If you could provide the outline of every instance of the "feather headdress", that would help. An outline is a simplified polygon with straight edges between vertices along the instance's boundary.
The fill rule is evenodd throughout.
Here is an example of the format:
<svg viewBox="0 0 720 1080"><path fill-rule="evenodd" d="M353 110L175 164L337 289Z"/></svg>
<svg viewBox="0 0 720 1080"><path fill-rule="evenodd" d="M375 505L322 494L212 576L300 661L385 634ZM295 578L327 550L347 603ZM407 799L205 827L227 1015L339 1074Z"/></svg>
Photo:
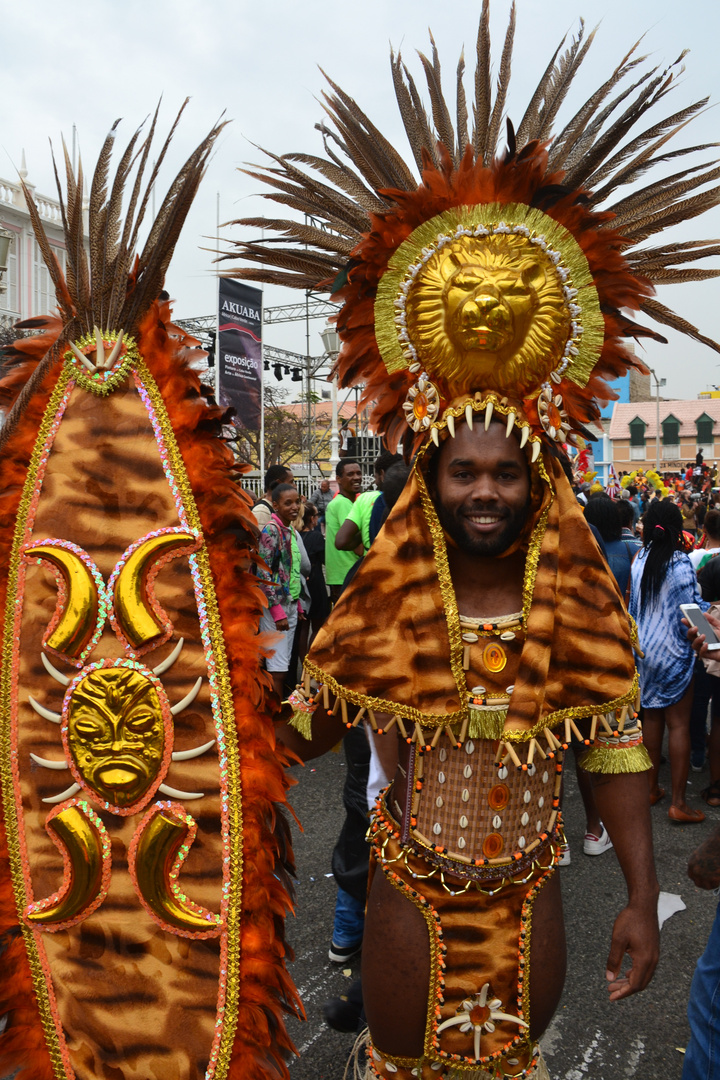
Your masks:
<svg viewBox="0 0 720 1080"><path fill-rule="evenodd" d="M625 312L641 313L719 350L720 346L653 297L653 284L699 280L720 275L720 270L693 266L699 260L720 254L719 241L692 240L655 246L646 242L671 225L691 220L720 202L718 159L685 166L685 156L714 150L718 143L670 149L670 142L707 104L706 98L671 113L663 107L682 70L684 52L669 67L648 66L637 41L614 69L558 132L555 122L595 37L583 28L556 48L519 122L504 124L515 28L515 5L511 11L493 95L488 0L484 0L477 39L473 107L468 111L462 55L457 67L455 108L443 91L440 59L431 35L431 56L419 55L429 95L429 109L400 54L391 53L392 83L414 162L411 168L349 95L331 80L323 97L327 121L320 124L326 155L268 153L271 165L245 170L273 188L264 196L305 216L313 225L286 218L246 218L234 223L276 232L275 239L238 241L224 257L253 265L232 266L232 276L334 293L343 304L337 322L343 343L337 367L343 385L364 384L364 403L374 405L373 423L392 443L402 435L405 418L419 435L432 434L474 411L498 408L525 430L522 440L569 442L599 415L598 402L614 397L606 383L633 366L646 370L622 344L623 337L666 339ZM657 178L657 168L670 163L671 173Z"/></svg>
<svg viewBox="0 0 720 1080"><path fill-rule="evenodd" d="M0 1072L34 1080L123 1075L128 1060L134 1073L210 1079L288 1077L286 1058L292 1050L283 1015L303 1011L285 966L284 916L291 906L292 855L283 807L289 782L274 737L262 639L256 634L264 601L251 571L257 556L257 528L230 452L220 439L221 409L205 400L191 363L197 343L171 324L168 304L159 300L166 269L222 123L214 127L178 173L137 256L139 233L176 121L142 187L158 113L146 138L135 132L110 178L114 126L102 149L89 192L89 243L83 231L83 176L67 163L66 195L57 180L68 256L65 276L54 257L30 193L26 192L35 232L55 285L60 316L28 320L26 326L40 332L7 349L0 398L9 409L0 456L0 605L3 613L0 670L0 953L0 1014L9 1018L0 1049Z"/></svg>

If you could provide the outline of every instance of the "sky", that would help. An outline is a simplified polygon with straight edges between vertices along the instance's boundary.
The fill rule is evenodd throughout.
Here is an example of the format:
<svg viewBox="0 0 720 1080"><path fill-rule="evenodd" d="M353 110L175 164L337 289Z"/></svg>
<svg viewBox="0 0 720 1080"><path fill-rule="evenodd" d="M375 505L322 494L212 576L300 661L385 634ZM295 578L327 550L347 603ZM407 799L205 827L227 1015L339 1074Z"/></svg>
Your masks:
<svg viewBox="0 0 720 1080"><path fill-rule="evenodd" d="M166 189L178 168L222 113L232 121L222 135L174 256L167 279L177 318L212 314L217 283L212 260L217 221L273 213L273 205L257 196L262 186L239 171L246 162L262 162L261 146L278 153L297 151L323 153L315 124L321 120L322 68L354 98L382 132L411 160L395 103L389 68L389 47L399 48L419 83L423 76L414 50L429 51L428 27L432 29L442 61L446 95L453 100L454 74L461 48L466 50L466 94L469 101L480 0L363 0L358 5L327 0L128 0L27 0L2 6L4 108L0 114L0 177L13 179L25 150L29 180L41 195L55 192L48 139L57 147L63 134L70 145L74 124L86 171L93 165L109 127L120 116L119 147L163 97L159 131L164 134L185 97L191 97L158 188ZM686 72L665 104L669 113L709 94L711 106L720 100L717 42L720 37L720 6L713 0L696 0L682 8L673 0L519 0L508 115L519 118L554 49L566 32L576 31L580 17L599 30L560 124L595 90L643 33L642 51L654 62L671 63L687 47ZM667 383L663 397L690 397L720 382L720 354L669 330L667 346L651 342L641 355ZM720 342L720 287L711 281L660 288L658 298ZM720 141L720 115L716 103L675 139L675 146ZM720 207L668 234L668 240L720 237ZM304 323L266 327L266 343L303 354L306 348ZM493 0L490 17L495 56L499 58L511 0ZM265 307L291 303L303 294L266 286ZM322 354L317 322L311 328L310 353ZM237 225L220 229L225 240L244 236Z"/></svg>

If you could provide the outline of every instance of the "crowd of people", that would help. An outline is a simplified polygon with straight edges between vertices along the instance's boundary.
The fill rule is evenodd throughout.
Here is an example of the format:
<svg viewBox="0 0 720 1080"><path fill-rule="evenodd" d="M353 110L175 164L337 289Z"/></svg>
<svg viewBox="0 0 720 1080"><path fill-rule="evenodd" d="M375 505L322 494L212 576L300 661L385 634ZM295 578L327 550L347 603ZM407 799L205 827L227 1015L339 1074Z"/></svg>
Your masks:
<svg viewBox="0 0 720 1080"><path fill-rule="evenodd" d="M641 652L638 663L645 744L652 760L650 801L654 806L667 795L658 782L663 736L667 726L671 785L669 818L688 824L704 821L702 809L689 807L684 797L689 769L710 769L710 784L701 793L708 806L720 806L720 716L720 701L717 660L697 660L688 640L680 605L696 604L703 611L720 602L720 564L713 561L720 552L720 488L716 487L717 468L704 464L701 454L680 473L663 475L622 474L615 499L598 485L575 484L576 493L636 624ZM707 720L710 702L711 724L708 735Z"/></svg>

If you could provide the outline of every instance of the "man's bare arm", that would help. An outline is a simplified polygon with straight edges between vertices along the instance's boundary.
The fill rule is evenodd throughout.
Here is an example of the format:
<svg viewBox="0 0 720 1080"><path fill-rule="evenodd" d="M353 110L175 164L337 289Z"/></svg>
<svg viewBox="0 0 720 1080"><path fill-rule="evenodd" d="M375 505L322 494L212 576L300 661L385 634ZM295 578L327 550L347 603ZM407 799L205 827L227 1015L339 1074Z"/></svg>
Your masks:
<svg viewBox="0 0 720 1080"><path fill-rule="evenodd" d="M362 544L362 537L360 531L354 522L346 519L340 527L335 537L335 548L344 551L352 551Z"/></svg>
<svg viewBox="0 0 720 1080"><path fill-rule="evenodd" d="M598 811L613 843L628 888L628 903L615 920L606 971L610 1000L618 1000L644 989L650 981L658 961L659 941L657 906L659 889L654 866L647 777L645 773L625 773L621 774L591 774ZM620 972L626 952L631 958L632 966L625 976Z"/></svg>

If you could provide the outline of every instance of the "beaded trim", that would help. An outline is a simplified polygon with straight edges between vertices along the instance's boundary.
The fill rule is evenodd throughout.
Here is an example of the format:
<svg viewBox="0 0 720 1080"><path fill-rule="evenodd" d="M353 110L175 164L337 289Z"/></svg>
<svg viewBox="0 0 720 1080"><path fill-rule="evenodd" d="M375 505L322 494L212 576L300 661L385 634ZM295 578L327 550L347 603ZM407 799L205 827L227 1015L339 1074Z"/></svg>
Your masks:
<svg viewBox="0 0 720 1080"><path fill-rule="evenodd" d="M220 973L215 1035L205 1080L225 1080L229 1069L238 1013L242 879L244 865L242 799L239 750L227 656L207 548L203 546L189 558L207 667L219 763L223 844L224 848L221 916L225 929L220 938ZM138 390L150 417L168 482L173 494L182 526L202 536L202 525L180 451L161 394L142 358L133 373Z"/></svg>
<svg viewBox="0 0 720 1080"><path fill-rule="evenodd" d="M562 842L562 822L559 810L559 790L562 765L557 766L556 793L553 799L553 807L556 811L552 833L546 832L541 835L540 844L530 853L517 852L514 856L494 859L482 858L463 861L450 857L445 847L432 848L414 840L411 832L408 843L402 844L400 825L393 818L381 793L375 805L372 822L367 837L375 852L376 859L383 864L402 863L411 878L420 882L433 878L440 882L445 892L452 896L460 895L472 888L491 898L508 885L526 884L538 870L540 856L551 846L556 852ZM392 859L385 850L391 839L402 846L399 855ZM421 873L410 863L413 858L431 866L427 873ZM455 881L448 885L445 874L465 883L461 886Z"/></svg>

